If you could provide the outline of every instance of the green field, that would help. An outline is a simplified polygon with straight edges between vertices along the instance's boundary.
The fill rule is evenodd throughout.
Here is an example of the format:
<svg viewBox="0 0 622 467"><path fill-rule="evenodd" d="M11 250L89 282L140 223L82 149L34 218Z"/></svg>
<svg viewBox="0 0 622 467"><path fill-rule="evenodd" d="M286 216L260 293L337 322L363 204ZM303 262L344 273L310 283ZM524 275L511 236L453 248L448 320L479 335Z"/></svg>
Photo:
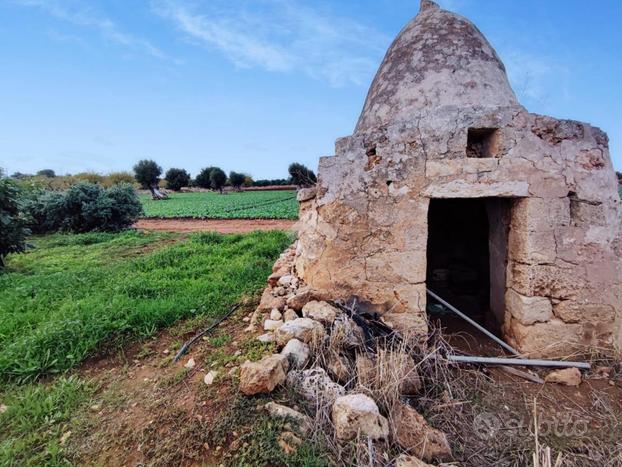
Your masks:
<svg viewBox="0 0 622 467"><path fill-rule="evenodd" d="M168 200L153 201L149 195L141 195L141 200L145 213L144 217L168 218L179 217L215 219L298 219L298 204L296 200L296 193L292 191L250 191L248 192L231 192L223 195L211 192L189 193L173 193Z"/></svg>
<svg viewBox="0 0 622 467"><path fill-rule="evenodd" d="M8 272L0 275L0 383L23 382L67 370L104 345L111 346L133 336L148 336L180 319L195 316L216 316L224 312L244 294L251 294L262 287L275 259L292 240L287 233L277 231L239 235L195 234L184 240L179 235L132 232L109 234L54 235L35 239L36 249L24 254L8 256Z"/></svg>

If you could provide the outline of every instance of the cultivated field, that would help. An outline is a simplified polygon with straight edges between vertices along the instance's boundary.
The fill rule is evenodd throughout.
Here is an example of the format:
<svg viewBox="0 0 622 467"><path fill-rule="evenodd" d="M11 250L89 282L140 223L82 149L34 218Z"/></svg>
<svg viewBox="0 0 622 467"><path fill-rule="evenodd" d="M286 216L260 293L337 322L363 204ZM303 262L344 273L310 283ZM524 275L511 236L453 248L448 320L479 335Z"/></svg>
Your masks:
<svg viewBox="0 0 622 467"><path fill-rule="evenodd" d="M177 217L217 219L296 219L298 215L298 204L296 200L296 193L292 191L253 191L251 192L231 192L223 195L211 192L187 193L172 193L169 200L153 201L149 195L141 195L141 200L145 212L144 217L151 218L173 218Z"/></svg>

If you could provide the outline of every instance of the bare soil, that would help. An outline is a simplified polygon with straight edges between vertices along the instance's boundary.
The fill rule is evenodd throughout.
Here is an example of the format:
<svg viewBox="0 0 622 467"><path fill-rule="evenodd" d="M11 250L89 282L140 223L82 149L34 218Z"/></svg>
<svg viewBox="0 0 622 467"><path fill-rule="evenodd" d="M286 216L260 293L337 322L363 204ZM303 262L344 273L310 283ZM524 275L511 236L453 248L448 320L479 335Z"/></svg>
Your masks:
<svg viewBox="0 0 622 467"><path fill-rule="evenodd" d="M275 220L271 219L225 219L221 220L207 219L170 218L166 219L140 219L133 227L143 230L173 232L202 232L211 231L225 234L234 233L245 233L259 230L263 231L274 230L294 230L297 221L280 219Z"/></svg>
<svg viewBox="0 0 622 467"><path fill-rule="evenodd" d="M82 377L96 382L100 389L82 421L81 428L74 431L70 445L73 461L85 465L301 465L305 462L264 462L258 456L268 448L258 429L263 412L257 408L272 398L291 407L294 403L287 390L279 390L269 396L248 398L240 394L236 369L246 358L257 359L272 349L256 346L255 333L246 332L242 318L253 310L253 304L249 304L221 324L217 330L196 343L178 364L172 363L173 355L182 343L208 323L197 320L182 322L150 339L89 360L77 371ZM447 433L457 462L464 466L499 465L506 466L529 465L533 448L533 408L536 403L542 443L552 447L554 453L563 452L564 465L580 466L597 465L619 465L622 403L622 388L619 367L612 368L612 375L601 375L594 369L584 375L584 382L578 387L569 387L548 383L544 385L535 384L505 373L495 367L452 366L447 374L425 381L426 388L417 405L431 423ZM465 332L449 336L456 346L484 354L501 354L478 337ZM216 380L211 386L204 384L203 377L210 370L219 371ZM192 357L197 365L190 371L183 366ZM431 397L435 391L441 391L447 400ZM543 377L547 370L535 370Z"/></svg>

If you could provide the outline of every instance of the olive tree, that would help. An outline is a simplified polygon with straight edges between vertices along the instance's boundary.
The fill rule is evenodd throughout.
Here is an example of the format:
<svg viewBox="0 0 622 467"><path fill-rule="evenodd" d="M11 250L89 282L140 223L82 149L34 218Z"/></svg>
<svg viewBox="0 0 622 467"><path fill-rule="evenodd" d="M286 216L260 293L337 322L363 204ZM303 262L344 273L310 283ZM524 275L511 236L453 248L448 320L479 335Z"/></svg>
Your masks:
<svg viewBox="0 0 622 467"><path fill-rule="evenodd" d="M294 184L301 187L305 187L313 185L317 182L317 178L313 171L308 168L302 164L298 163L291 163L288 169L293 185Z"/></svg>
<svg viewBox="0 0 622 467"><path fill-rule="evenodd" d="M210 173L210 184L212 189L217 190L222 194L223 192L223 188L226 182L227 178L226 173L222 169L215 167Z"/></svg>
<svg viewBox="0 0 622 467"><path fill-rule="evenodd" d="M175 168L171 168L166 172L165 179L167 183L167 187L175 191L180 191L181 188L189 185L190 181L190 175L186 170L182 169Z"/></svg>
<svg viewBox="0 0 622 467"><path fill-rule="evenodd" d="M162 169L154 160L141 160L133 167L136 181L145 189L149 189L154 200L166 199L168 197L158 189L159 178L162 173Z"/></svg>
<svg viewBox="0 0 622 467"><path fill-rule="evenodd" d="M246 179L247 178L245 174L236 172L235 171L231 171L229 175L229 180L234 189L240 190L242 185L245 183Z"/></svg>

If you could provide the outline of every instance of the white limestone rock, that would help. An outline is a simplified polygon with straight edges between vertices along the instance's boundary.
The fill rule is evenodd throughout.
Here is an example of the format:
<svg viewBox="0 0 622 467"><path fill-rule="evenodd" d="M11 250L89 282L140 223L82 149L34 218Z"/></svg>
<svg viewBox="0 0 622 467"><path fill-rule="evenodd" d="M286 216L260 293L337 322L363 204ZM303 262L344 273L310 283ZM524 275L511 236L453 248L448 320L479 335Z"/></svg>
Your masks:
<svg viewBox="0 0 622 467"><path fill-rule="evenodd" d="M389 433L389 429L388 420L380 414L376 403L369 397L363 394L352 394L338 397L334 403L332 409L331 416L335 429L335 433L338 439L345 441L353 439L359 434L374 440L379 439L388 439Z"/></svg>

